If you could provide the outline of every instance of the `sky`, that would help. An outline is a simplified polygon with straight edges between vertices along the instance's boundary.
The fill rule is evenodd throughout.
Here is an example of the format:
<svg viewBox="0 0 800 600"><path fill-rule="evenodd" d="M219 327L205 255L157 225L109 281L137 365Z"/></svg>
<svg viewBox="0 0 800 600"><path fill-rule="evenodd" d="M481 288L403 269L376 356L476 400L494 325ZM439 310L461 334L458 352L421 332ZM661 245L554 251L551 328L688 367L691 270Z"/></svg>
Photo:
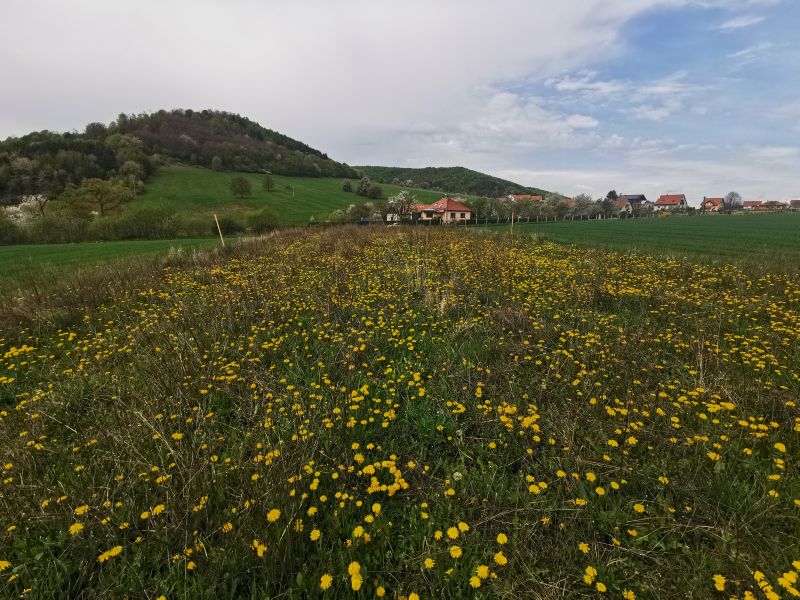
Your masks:
<svg viewBox="0 0 800 600"><path fill-rule="evenodd" d="M89 121L111 122L118 114L177 108L211 108L239 113L353 165L463 166L565 194L645 193L651 200L665 193L685 193L691 205L736 190L746 199L800 199L800 0L403 0L112 0L1 0L0 9L0 139L36 130L81 131Z"/></svg>

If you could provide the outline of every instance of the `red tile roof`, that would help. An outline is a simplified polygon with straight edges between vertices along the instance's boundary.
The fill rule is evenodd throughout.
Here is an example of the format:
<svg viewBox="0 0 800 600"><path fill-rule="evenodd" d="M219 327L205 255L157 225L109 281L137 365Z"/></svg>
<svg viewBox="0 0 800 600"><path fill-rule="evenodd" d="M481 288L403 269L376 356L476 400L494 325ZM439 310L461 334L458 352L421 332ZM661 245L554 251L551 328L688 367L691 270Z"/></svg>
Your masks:
<svg viewBox="0 0 800 600"><path fill-rule="evenodd" d="M440 213L451 211L460 212L472 212L470 208L448 197L444 197L436 202L429 205L417 205L414 209L421 211L430 211Z"/></svg>
<svg viewBox="0 0 800 600"><path fill-rule="evenodd" d="M511 197L515 200L523 200L542 201L543 197L539 195L530 195L512 194Z"/></svg>
<svg viewBox="0 0 800 600"><path fill-rule="evenodd" d="M719 207L724 205L724 199L722 198L705 198L703 204L706 205L710 205L714 207Z"/></svg>
<svg viewBox="0 0 800 600"><path fill-rule="evenodd" d="M743 207L757 207L762 205L762 201L760 200L749 200L743 202Z"/></svg>
<svg viewBox="0 0 800 600"><path fill-rule="evenodd" d="M628 203L628 200L624 199L617 199L615 202L615 206L620 209L624 209Z"/></svg>
<svg viewBox="0 0 800 600"><path fill-rule="evenodd" d="M673 195L663 195L654 203L658 206L675 206L680 205L682 201L685 202L685 195L681 194L677 194Z"/></svg>

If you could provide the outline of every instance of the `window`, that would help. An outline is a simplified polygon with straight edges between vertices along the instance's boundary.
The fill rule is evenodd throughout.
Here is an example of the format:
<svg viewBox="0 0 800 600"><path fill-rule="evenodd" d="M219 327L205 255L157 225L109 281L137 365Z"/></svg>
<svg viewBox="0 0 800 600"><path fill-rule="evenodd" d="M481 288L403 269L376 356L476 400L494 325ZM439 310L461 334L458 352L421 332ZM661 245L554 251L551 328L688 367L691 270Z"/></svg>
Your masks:
<svg viewBox="0 0 800 600"><path fill-rule="evenodd" d="M461 212L463 213L460 213L460 218L463 219L465 218L465 213Z"/></svg>
<svg viewBox="0 0 800 600"><path fill-rule="evenodd" d="M450 218L453 219L457 218L456 217L456 213L452 212L450 214Z"/></svg>

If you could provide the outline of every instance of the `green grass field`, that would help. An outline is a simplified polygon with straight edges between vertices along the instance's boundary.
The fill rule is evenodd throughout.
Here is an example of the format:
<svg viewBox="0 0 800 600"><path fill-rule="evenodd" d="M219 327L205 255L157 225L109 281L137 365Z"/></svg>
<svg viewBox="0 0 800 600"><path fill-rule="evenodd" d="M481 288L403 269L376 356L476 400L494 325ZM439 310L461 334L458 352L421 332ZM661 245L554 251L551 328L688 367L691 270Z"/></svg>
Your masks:
<svg viewBox="0 0 800 600"><path fill-rule="evenodd" d="M283 224L307 224L312 217L318 222L326 219L337 209L346 209L350 204L366 202L364 198L341 190L342 178L313 178L273 176L275 187L270 193L262 189L263 175L221 172L185 166L172 166L164 169L147 183L145 193L134 200L129 206L167 206L181 212L196 214L233 214L265 207L271 208ZM233 196L229 187L232 178L241 175L251 182L252 196L242 199ZM428 190L410 190L420 202L432 202L442 197L441 193ZM381 184L385 197L406 188Z"/></svg>
<svg viewBox="0 0 800 600"><path fill-rule="evenodd" d="M735 263L708 264L565 245L526 235L504 235L477 228L349 227L289 229L264 238L243 240L223 251L102 269L101 286L86 273L59 290L13 299L0 316L0 598L302 599L386 598L396 600L469 599L759 599L798 597L800 518L800 276L771 273L750 274Z"/></svg>
<svg viewBox="0 0 800 600"><path fill-rule="evenodd" d="M9 246L0 246L0 281L24 278L27 274L39 276L43 271L51 271L57 275L63 275L75 268L134 257L163 254L174 248L187 249L203 249L219 244L218 238L189 239L133 241L89 242L74 244L36 244Z"/></svg>
<svg viewBox="0 0 800 600"><path fill-rule="evenodd" d="M623 251L637 251L655 255L690 256L696 258L730 260L738 262L767 262L788 267L800 265L800 213L781 213L777 214L751 214L658 218L630 220L576 221L541 223L519 223L516 231L540 233L553 241L571 244L597 246Z"/></svg>

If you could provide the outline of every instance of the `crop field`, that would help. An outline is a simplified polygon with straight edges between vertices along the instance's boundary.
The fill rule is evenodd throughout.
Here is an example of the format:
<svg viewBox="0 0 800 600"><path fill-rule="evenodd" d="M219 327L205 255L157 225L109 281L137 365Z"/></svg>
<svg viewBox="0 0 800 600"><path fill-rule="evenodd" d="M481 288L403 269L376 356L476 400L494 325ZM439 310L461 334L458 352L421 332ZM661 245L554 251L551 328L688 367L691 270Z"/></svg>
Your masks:
<svg viewBox="0 0 800 600"><path fill-rule="evenodd" d="M0 246L0 281L14 280L27 277L40 278L46 274L63 277L75 269L128 258L162 254L174 250L204 249L219 244L219 239L210 237L191 239L90 242L71 244L30 244L7 246Z"/></svg>
<svg viewBox="0 0 800 600"><path fill-rule="evenodd" d="M280 233L156 268L146 279L123 279L80 310L57 319L32 313L0 332L0 597L54 598L441 598L780 598L800 595L800 277L774 272L766 260L760 270L558 244L536 238L465 229L345 227Z"/></svg>
<svg viewBox="0 0 800 600"><path fill-rule="evenodd" d="M174 209L178 212L210 215L214 213L229 214L267 207L271 209L282 224L308 224L312 217L318 222L327 218L338 209L345 209L351 204L363 203L369 200L341 190L342 179L332 178L293 177L273 175L274 189L268 192L262 188L263 175L254 174L221 172L184 166L165 167L147 184L145 193L134 200L129 206L165 206ZM253 194L243 199L234 197L229 187L231 179L240 175L250 182ZM420 202L432 202L439 199L443 194L427 190L409 190L416 195ZM406 188L380 184L386 196ZM357 187L358 181L354 179L353 184Z"/></svg>
<svg viewBox="0 0 800 600"><path fill-rule="evenodd" d="M540 233L550 239L561 242L595 246L600 245L617 250L627 251L631 250L664 255L690 256L696 259L746 262L755 265L768 263L783 270L800 270L800 213L713 215L625 220L566 221L545 223L519 223L518 231Z"/></svg>

